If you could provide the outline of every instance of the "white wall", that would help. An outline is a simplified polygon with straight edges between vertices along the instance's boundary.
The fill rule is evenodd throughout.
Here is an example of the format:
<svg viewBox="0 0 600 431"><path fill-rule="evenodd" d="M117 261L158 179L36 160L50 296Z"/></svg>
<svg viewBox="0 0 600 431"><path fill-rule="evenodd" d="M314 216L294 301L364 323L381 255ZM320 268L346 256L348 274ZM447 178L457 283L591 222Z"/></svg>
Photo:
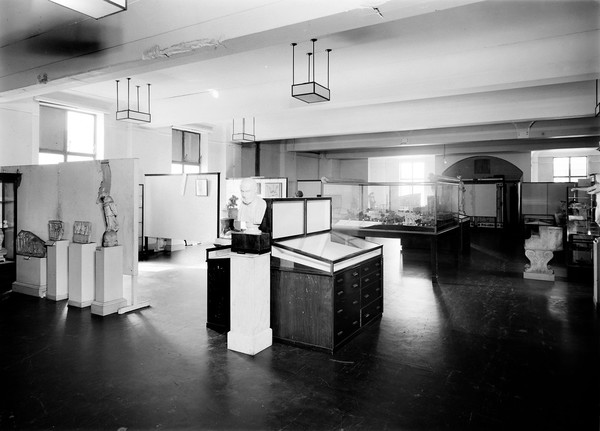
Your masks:
<svg viewBox="0 0 600 431"><path fill-rule="evenodd" d="M39 111L37 104L32 101L28 103L8 103L0 104L0 166L27 164L37 163L37 156L39 147L36 127L38 123L37 114Z"/></svg>

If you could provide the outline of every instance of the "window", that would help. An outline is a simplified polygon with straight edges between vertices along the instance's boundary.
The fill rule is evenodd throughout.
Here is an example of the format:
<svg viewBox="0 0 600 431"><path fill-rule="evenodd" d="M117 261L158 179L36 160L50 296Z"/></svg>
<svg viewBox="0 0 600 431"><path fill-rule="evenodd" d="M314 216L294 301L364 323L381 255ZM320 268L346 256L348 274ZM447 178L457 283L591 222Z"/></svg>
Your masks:
<svg viewBox="0 0 600 431"><path fill-rule="evenodd" d="M402 162L400 165L400 180L410 182L423 182L425 179L425 162ZM425 187L421 185L417 185L413 186L399 186L399 196L404 198L408 202L412 202L412 206L423 205L427 204L425 192Z"/></svg>
<svg viewBox="0 0 600 431"><path fill-rule="evenodd" d="M553 170L554 182L577 182L577 180L587 178L587 157L583 156L578 157L555 157L553 160Z"/></svg>
<svg viewBox="0 0 600 431"><path fill-rule="evenodd" d="M172 129L172 158L171 173L175 174L184 173L200 173L200 165L201 157L200 146L201 138L199 133Z"/></svg>
<svg viewBox="0 0 600 431"><path fill-rule="evenodd" d="M53 164L63 162L93 160L98 156L100 130L103 121L102 115L70 109L56 105L48 105L42 104L40 108L40 133L39 164Z"/></svg>

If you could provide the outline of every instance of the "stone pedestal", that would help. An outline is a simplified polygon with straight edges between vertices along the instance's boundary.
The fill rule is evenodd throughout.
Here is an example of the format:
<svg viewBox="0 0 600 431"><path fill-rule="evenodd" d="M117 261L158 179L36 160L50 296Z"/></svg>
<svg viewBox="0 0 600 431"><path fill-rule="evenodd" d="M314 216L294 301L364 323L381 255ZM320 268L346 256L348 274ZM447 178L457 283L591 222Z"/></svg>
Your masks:
<svg viewBox="0 0 600 431"><path fill-rule="evenodd" d="M68 254L69 240L59 240L47 246L47 293L46 298L50 300L57 301L63 300L68 298Z"/></svg>
<svg viewBox="0 0 600 431"><path fill-rule="evenodd" d="M123 246L115 246L113 247L103 247L96 250L95 255L95 298L91 305L91 312L94 314L104 316L115 313L122 307L126 306L127 302L123 295Z"/></svg>
<svg viewBox="0 0 600 431"><path fill-rule="evenodd" d="M553 251L562 250L563 236L563 229L560 227L546 226L540 226L538 235L532 233L531 237L525 240L525 254L531 263L526 265L523 275L524 278L548 281L555 281L555 276L554 271L550 268L548 264L553 257Z"/></svg>
<svg viewBox="0 0 600 431"><path fill-rule="evenodd" d="M13 292L25 294L42 298L46 296L47 288L47 258L33 257L18 255L16 257L16 280L12 285Z"/></svg>
<svg viewBox="0 0 600 431"><path fill-rule="evenodd" d="M77 243L72 243L69 247L69 256L68 263L69 267L68 276L68 305L82 308L90 306L94 300L95 270L95 259L96 243L90 243L85 244Z"/></svg>
<svg viewBox="0 0 600 431"><path fill-rule="evenodd" d="M270 326L270 253L265 254L232 254L231 258L230 279L230 330L227 335L228 349L250 355L254 355L272 345L272 330Z"/></svg>

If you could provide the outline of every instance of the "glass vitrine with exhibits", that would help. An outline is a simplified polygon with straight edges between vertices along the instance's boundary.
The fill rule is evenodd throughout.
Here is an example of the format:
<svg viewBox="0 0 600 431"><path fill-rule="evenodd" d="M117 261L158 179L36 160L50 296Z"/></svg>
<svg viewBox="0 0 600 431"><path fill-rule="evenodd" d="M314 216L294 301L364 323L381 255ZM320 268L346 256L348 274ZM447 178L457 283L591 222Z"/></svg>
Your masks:
<svg viewBox="0 0 600 431"><path fill-rule="evenodd" d="M332 229L360 229L390 231L416 231L436 233L458 225L463 203L463 185L458 178L432 176L429 182L394 182L382 183L323 180L322 189L322 196L332 198Z"/></svg>

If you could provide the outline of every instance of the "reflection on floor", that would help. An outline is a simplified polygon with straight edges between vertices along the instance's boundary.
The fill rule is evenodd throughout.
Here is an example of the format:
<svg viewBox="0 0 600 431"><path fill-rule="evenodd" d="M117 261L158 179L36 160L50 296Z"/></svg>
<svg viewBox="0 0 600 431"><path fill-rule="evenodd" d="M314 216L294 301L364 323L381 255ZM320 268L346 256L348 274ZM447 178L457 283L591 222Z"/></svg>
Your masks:
<svg viewBox="0 0 600 431"><path fill-rule="evenodd" d="M567 282L562 276L551 282L522 279L525 260L522 248L505 245L506 236L474 231L471 255L458 257L458 266L442 261L439 286L432 286L427 265L429 256L405 252L402 257L385 255L385 306L383 318L333 356L278 344L252 357L226 350L226 336L205 328L206 296L204 251L200 246L156 256L140 264L140 296L151 301L151 307L127 314L102 318L65 304L11 293L3 295L0 303L1 391L0 429L91 429L114 430L185 429L330 430L346 429L401 430L476 429L597 430L599 389L598 316L592 305L591 282Z"/></svg>

